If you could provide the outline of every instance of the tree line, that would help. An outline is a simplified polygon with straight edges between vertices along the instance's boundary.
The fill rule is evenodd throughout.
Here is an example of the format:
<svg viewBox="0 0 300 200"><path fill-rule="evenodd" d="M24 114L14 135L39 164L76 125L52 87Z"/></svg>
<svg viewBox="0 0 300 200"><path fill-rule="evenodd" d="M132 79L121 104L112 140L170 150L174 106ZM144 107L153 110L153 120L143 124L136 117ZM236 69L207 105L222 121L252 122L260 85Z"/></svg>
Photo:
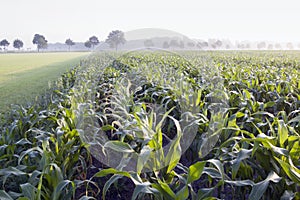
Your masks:
<svg viewBox="0 0 300 200"><path fill-rule="evenodd" d="M124 32L123 32L119 30L115 30L110 32L105 41L110 47L111 48L115 48L115 50L117 50L119 45L125 43L126 41L124 36ZM44 35L39 34L35 34L32 41L33 44L36 45L38 53L41 49L46 49L48 45L48 41L46 39ZM84 41L84 46L87 48L93 48L100 43L99 39L95 36L91 36L85 43ZM24 46L24 45L23 41L19 39L15 39L13 42L13 47L19 50ZM10 44L7 39L4 39L0 41L0 50L6 50L7 48ZM69 52L71 48L71 47L76 44L72 39L68 38L69 39L66 39L65 43L68 47Z"/></svg>

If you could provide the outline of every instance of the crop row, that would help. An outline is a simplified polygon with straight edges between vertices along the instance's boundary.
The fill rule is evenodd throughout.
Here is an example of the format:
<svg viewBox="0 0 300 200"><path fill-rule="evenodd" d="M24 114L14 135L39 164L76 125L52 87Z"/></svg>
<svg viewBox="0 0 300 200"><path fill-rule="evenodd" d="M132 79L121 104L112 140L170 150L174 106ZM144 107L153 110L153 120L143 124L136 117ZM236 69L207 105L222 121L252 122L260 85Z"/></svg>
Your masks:
<svg viewBox="0 0 300 200"><path fill-rule="evenodd" d="M62 76L52 93L40 99L40 103L29 107L18 106L3 117L0 141L0 197L10 199L163 199L300 199L299 187L300 181L300 85L299 58L298 54L251 52L238 53L230 52L187 52L181 53L139 51L122 54L99 53L81 61L80 65Z"/></svg>

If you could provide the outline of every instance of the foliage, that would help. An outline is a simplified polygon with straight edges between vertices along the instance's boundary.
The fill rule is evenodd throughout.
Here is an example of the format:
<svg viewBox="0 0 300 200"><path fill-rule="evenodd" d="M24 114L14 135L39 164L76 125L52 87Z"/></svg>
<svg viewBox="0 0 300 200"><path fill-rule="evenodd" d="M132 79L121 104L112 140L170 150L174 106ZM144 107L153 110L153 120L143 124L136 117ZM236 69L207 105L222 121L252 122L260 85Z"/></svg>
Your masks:
<svg viewBox="0 0 300 200"><path fill-rule="evenodd" d="M111 31L108 36L105 42L109 44L110 48L115 48L117 52L118 47L120 44L124 44L126 41L124 35L124 33L122 31L118 30L113 30L115 31Z"/></svg>
<svg viewBox="0 0 300 200"><path fill-rule="evenodd" d="M164 41L163 46L164 49L166 49L170 47L169 43L166 41Z"/></svg>
<svg viewBox="0 0 300 200"><path fill-rule="evenodd" d="M93 36L89 38L89 42L90 42L93 48L100 43L99 42L99 41L97 37L95 36Z"/></svg>
<svg viewBox="0 0 300 200"><path fill-rule="evenodd" d="M47 42L48 42L43 35L37 34L35 34L32 43L33 41L33 44L37 45L37 47L38 53L40 49L46 49L47 47Z"/></svg>
<svg viewBox="0 0 300 200"><path fill-rule="evenodd" d="M15 40L14 40L13 44L14 48L19 49L23 47L23 42L21 40L17 39Z"/></svg>
<svg viewBox="0 0 300 200"><path fill-rule="evenodd" d="M1 187L0 196L7 199L22 197L29 199L87 199L91 198L114 199L118 198L149 199L299 199L300 169L300 114L299 54L255 52L188 52L174 53L145 51L147 52L132 52L122 55L114 53L103 53L95 54L81 62L81 66L65 74L58 83L52 94L39 105L33 107L14 109L2 122L0 145L0 179ZM196 125L196 135L184 153L186 134L190 133L189 127ZM104 163L98 163L94 160L103 152L107 155L122 155ZM101 148L96 148L99 142L87 141L104 135L108 139ZM206 140L217 135L216 143L208 150L205 148ZM223 102L224 107L220 108L220 115L213 115L215 106ZM153 104L160 105L164 112L160 117ZM95 128L90 139L83 133L91 128ZM168 142L170 146L168 153L161 152ZM192 105L197 112L184 110ZM190 124L183 123L187 116L191 119ZM217 124L216 116L222 120ZM212 129L212 121L217 129ZM138 82L139 87L133 87ZM218 95L214 97L214 90ZM113 164L116 159L118 165ZM132 186L132 190L125 189ZM92 123L98 126L91 127ZM206 134L212 131L212 135Z"/></svg>
<svg viewBox="0 0 300 200"><path fill-rule="evenodd" d="M74 45L75 45L75 41L74 43L70 38L66 40L65 42L66 46L67 44L70 52L70 47Z"/></svg>
<svg viewBox="0 0 300 200"><path fill-rule="evenodd" d="M154 46L154 44L152 40L150 39L148 39L144 41L144 46L146 47L150 47Z"/></svg>
<svg viewBox="0 0 300 200"><path fill-rule="evenodd" d="M10 43L5 39L4 38L1 42L0 40L0 46L3 46L4 50L7 46L9 46Z"/></svg>
<svg viewBox="0 0 300 200"><path fill-rule="evenodd" d="M91 48L92 47L92 43L90 41L86 41L84 44L85 47L87 48Z"/></svg>

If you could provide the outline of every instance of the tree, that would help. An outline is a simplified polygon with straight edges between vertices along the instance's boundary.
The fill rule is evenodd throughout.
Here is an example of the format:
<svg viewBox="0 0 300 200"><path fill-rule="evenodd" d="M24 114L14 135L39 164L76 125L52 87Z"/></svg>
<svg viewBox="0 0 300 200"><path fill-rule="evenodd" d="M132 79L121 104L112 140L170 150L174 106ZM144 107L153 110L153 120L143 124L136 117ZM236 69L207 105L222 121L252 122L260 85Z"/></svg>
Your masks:
<svg viewBox="0 0 300 200"><path fill-rule="evenodd" d="M67 46L68 44L68 49L70 52L70 47L74 45L75 45L75 41L74 43L70 38L66 40L65 43Z"/></svg>
<svg viewBox="0 0 300 200"><path fill-rule="evenodd" d="M89 38L89 42L90 42L92 47L94 48L95 46L99 44L99 41L97 37L95 36L93 36Z"/></svg>
<svg viewBox="0 0 300 200"><path fill-rule="evenodd" d="M275 46L276 49L281 49L282 48L280 43L276 43Z"/></svg>
<svg viewBox="0 0 300 200"><path fill-rule="evenodd" d="M19 49L23 47L23 42L21 40L17 39L15 41L14 39L13 46L13 47L19 50L21 50Z"/></svg>
<svg viewBox="0 0 300 200"><path fill-rule="evenodd" d="M10 43L5 39L4 39L0 42L0 46L3 46L4 51L8 45L9 46Z"/></svg>
<svg viewBox="0 0 300 200"><path fill-rule="evenodd" d="M188 41L187 46L191 48L195 47L195 46L194 42L189 42Z"/></svg>
<svg viewBox="0 0 300 200"><path fill-rule="evenodd" d="M91 48L92 46L92 44L89 40L85 42L84 45L86 48Z"/></svg>
<svg viewBox="0 0 300 200"><path fill-rule="evenodd" d="M266 42L261 42L257 44L257 48L259 49L263 49L266 48Z"/></svg>
<svg viewBox="0 0 300 200"><path fill-rule="evenodd" d="M35 34L34 37L33 42L32 40L33 44L37 45L37 47L38 53L40 49L46 49L47 47L47 42L48 42L43 35L37 34Z"/></svg>
<svg viewBox="0 0 300 200"><path fill-rule="evenodd" d="M179 44L177 40L176 39L172 39L170 42L169 46L172 47L179 47Z"/></svg>
<svg viewBox="0 0 300 200"><path fill-rule="evenodd" d="M145 47L149 47L154 46L154 44L152 40L150 39L148 39L144 41L144 45Z"/></svg>
<svg viewBox="0 0 300 200"><path fill-rule="evenodd" d="M182 50L184 47L185 46L183 41L182 40L179 42L179 46Z"/></svg>
<svg viewBox="0 0 300 200"><path fill-rule="evenodd" d="M197 43L197 47L200 49L202 49L209 46L208 42L204 41L203 42L199 42Z"/></svg>
<svg viewBox="0 0 300 200"><path fill-rule="evenodd" d="M168 49L169 47L169 43L166 41L164 41L163 46L163 48Z"/></svg>
<svg viewBox="0 0 300 200"><path fill-rule="evenodd" d="M287 49L292 50L294 49L293 44L294 43L288 42L286 45Z"/></svg>
<svg viewBox="0 0 300 200"><path fill-rule="evenodd" d="M118 48L118 45L123 44L126 42L124 35L124 33L122 31L118 30L113 30L115 31L111 31L108 36L105 42L109 44L110 48L115 48L116 52Z"/></svg>
<svg viewBox="0 0 300 200"><path fill-rule="evenodd" d="M221 47L223 44L221 40L217 40L215 43L215 44L217 48L221 48Z"/></svg>
<svg viewBox="0 0 300 200"><path fill-rule="evenodd" d="M273 50L273 44L269 44L267 48L269 49L267 50Z"/></svg>

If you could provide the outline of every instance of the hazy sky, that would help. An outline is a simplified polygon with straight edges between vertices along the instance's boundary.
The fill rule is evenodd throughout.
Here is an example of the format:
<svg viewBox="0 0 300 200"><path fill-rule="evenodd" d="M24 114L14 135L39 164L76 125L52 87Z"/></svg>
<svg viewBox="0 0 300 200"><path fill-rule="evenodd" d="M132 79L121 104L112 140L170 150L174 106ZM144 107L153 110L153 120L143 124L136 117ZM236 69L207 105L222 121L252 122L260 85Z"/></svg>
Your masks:
<svg viewBox="0 0 300 200"><path fill-rule="evenodd" d="M125 31L141 28L165 28L179 32L193 38L205 39L210 38L231 39L232 41L239 40L250 40L255 41L259 40L278 41L286 42L291 41L300 42L300 9L298 1L284 0L285 1L272 0L253 0L249 1L237 0L186 0L182 1L176 0L112 0L108 1L98 0L0 0L1 9L0 16L0 40L6 38L12 42L15 38L19 38L23 40L26 47L32 47L31 42L35 33L43 34L49 42L63 42L69 37L75 41L85 41L92 35L98 36L100 40L104 40L112 29L119 29Z"/></svg>

